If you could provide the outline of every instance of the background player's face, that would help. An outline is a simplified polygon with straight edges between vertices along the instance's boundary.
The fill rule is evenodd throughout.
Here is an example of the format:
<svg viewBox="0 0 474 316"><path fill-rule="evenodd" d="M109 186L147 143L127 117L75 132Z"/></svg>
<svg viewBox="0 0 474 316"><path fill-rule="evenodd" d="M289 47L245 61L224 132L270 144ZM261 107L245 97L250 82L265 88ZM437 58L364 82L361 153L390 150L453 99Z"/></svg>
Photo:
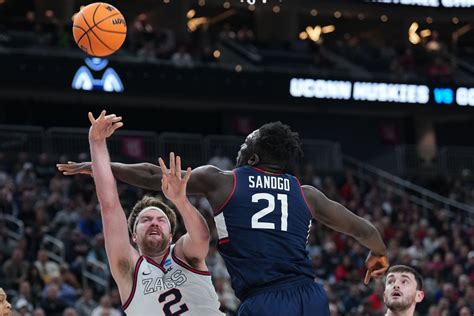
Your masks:
<svg viewBox="0 0 474 316"><path fill-rule="evenodd" d="M413 274L406 272L396 272L394 273L389 273L386 280L384 295L384 301L389 309L393 311L402 311L406 310L417 303L422 301L424 296L422 291L417 290L417 283Z"/></svg>
<svg viewBox="0 0 474 316"><path fill-rule="evenodd" d="M138 244L140 251L145 254L151 254L162 251L168 247L171 238L170 223L166 214L157 208L153 208L140 213L138 217L134 236L133 237L134 241Z"/></svg>
<svg viewBox="0 0 474 316"><path fill-rule="evenodd" d="M254 153L253 150L252 145L255 141L255 140L258 136L258 130L256 130L247 136L245 142L242 144L237 156L236 161L236 165L237 167L241 167L247 165L250 158Z"/></svg>

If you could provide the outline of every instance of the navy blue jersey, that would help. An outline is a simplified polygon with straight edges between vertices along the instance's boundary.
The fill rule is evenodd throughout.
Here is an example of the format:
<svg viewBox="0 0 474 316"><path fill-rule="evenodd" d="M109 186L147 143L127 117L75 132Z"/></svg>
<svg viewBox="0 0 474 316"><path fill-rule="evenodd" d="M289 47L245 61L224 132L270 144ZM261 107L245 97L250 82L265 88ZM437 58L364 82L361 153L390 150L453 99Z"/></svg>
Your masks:
<svg viewBox="0 0 474 316"><path fill-rule="evenodd" d="M215 220L219 238L219 251L224 259L231 278L232 286L239 300L245 298L249 292L300 277L314 280L314 274L306 246L312 216L304 197L300 184L294 176L287 174L272 174L253 167L246 166L234 170L234 188L232 193L221 208L216 213Z"/></svg>

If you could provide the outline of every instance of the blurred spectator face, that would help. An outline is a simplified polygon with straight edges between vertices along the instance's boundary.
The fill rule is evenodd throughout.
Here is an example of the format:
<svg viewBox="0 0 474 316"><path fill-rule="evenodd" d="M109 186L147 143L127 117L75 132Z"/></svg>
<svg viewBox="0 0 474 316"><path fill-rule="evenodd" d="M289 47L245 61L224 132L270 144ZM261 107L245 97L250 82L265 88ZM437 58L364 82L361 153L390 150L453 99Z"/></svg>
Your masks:
<svg viewBox="0 0 474 316"><path fill-rule="evenodd" d="M472 315L470 310L469 307L465 306L459 311L459 316L470 316Z"/></svg>
<svg viewBox="0 0 474 316"><path fill-rule="evenodd" d="M403 311L408 309L412 306L422 301L424 297L423 291L417 290L417 283L415 277L412 273L404 272L395 272L388 275L386 281L384 295L384 301L389 309L392 311Z"/></svg>
<svg viewBox="0 0 474 316"><path fill-rule="evenodd" d="M51 285L48 287L47 294L47 298L50 300L56 300L58 298L59 294L59 292L57 286L53 285Z"/></svg>
<svg viewBox="0 0 474 316"><path fill-rule="evenodd" d="M111 308L112 304L111 303L110 297L108 295L104 295L101 299L100 302L100 306L105 309L107 309Z"/></svg>
<svg viewBox="0 0 474 316"><path fill-rule="evenodd" d="M39 308L38 308L34 310L32 316L45 316L45 313L43 309Z"/></svg>
<svg viewBox="0 0 474 316"><path fill-rule="evenodd" d="M21 249L15 249L12 254L12 260L17 263L20 263L23 259L23 253Z"/></svg>
<svg viewBox="0 0 474 316"><path fill-rule="evenodd" d="M31 293L31 287L29 282L27 281L23 281L25 282L21 282L20 287L20 293L25 296L29 296Z"/></svg>
<svg viewBox="0 0 474 316"><path fill-rule="evenodd" d="M438 308L439 307L433 306L432 305L429 309L428 314L428 316L440 316L440 312Z"/></svg>
<svg viewBox="0 0 474 316"><path fill-rule="evenodd" d="M77 316L76 310L73 308L68 308L66 309L65 309L62 315L65 316Z"/></svg>

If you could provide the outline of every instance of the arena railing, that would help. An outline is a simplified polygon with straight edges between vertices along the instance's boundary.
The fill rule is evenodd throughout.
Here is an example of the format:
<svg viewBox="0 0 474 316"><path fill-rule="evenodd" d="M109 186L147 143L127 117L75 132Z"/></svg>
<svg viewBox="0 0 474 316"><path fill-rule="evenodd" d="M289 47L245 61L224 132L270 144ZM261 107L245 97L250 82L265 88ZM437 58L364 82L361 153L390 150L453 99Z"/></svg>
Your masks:
<svg viewBox="0 0 474 316"><path fill-rule="evenodd" d="M0 222L3 222L6 235L9 236L7 237L16 241L23 239L24 235L24 223L13 215L5 214L0 213Z"/></svg>
<svg viewBox="0 0 474 316"><path fill-rule="evenodd" d="M131 162L146 161L155 161L158 154L157 147L157 134L152 132L127 130L120 130L113 135L108 142L108 146L111 157ZM58 155L66 154L73 157L72 161L80 155L85 153L88 158L89 154L88 133L88 128L77 128L55 127L46 130L47 146L48 152Z"/></svg>
<svg viewBox="0 0 474 316"><path fill-rule="evenodd" d="M93 282L97 286L101 288L105 293L109 293L110 283L109 285L110 274L108 265L99 261L86 258L82 263L82 282L83 288L90 287L88 282Z"/></svg>
<svg viewBox="0 0 474 316"><path fill-rule="evenodd" d="M345 166L355 171L354 174L359 180L365 183L371 183L375 182L381 189L391 188L395 194L402 197L406 197L412 202L426 211L445 210L450 217L474 226L474 207L469 205L452 200L424 188L378 168L349 156L344 156L344 160Z"/></svg>
<svg viewBox="0 0 474 316"><path fill-rule="evenodd" d="M44 130L42 127L34 126L12 125L0 125L0 151L7 152L13 152L15 153L22 152L41 153L44 148L45 139Z"/></svg>
<svg viewBox="0 0 474 316"><path fill-rule="evenodd" d="M61 265L65 263L65 246L63 242L53 236L47 234L43 236L43 238L41 242L41 248L45 249L47 253L49 258L55 261L59 264Z"/></svg>
<svg viewBox="0 0 474 316"><path fill-rule="evenodd" d="M445 174L456 176L460 176L464 172L470 172L472 177L474 170L474 147L465 147L451 146L441 147L439 154L440 154L440 161L441 167Z"/></svg>

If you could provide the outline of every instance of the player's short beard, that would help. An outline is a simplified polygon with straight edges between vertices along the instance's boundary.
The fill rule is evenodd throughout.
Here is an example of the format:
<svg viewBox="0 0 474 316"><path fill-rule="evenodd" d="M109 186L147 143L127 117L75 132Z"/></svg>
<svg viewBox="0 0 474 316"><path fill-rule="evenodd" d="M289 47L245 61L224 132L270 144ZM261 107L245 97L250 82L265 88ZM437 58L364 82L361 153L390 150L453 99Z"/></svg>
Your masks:
<svg viewBox="0 0 474 316"><path fill-rule="evenodd" d="M155 240L150 240L146 238L143 239L140 249L143 254L147 255L151 255L162 252L167 248L169 244L170 236L168 235L162 235L162 239L159 243Z"/></svg>
<svg viewBox="0 0 474 316"><path fill-rule="evenodd" d="M401 300L393 301L388 300L386 305L391 311L398 312L404 311L410 308L415 300L415 295L417 294L413 294L413 296L409 297L405 297Z"/></svg>

